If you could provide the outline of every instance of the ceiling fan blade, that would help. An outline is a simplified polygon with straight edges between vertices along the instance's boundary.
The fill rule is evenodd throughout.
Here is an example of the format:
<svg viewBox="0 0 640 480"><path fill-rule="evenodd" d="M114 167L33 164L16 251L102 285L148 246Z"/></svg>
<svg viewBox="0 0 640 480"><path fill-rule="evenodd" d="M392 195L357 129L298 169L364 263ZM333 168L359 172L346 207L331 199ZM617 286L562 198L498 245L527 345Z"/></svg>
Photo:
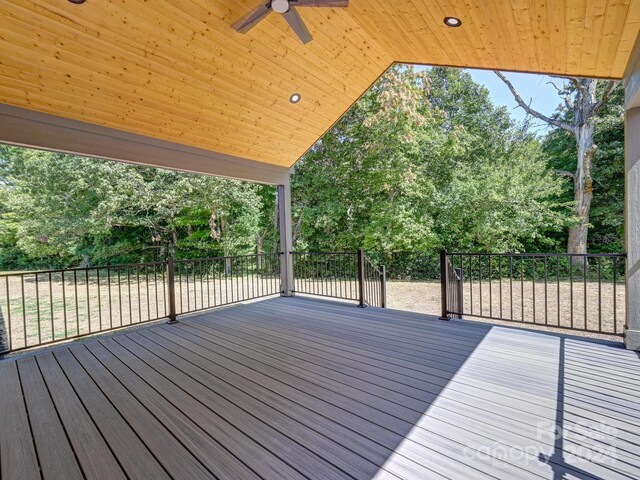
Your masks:
<svg viewBox="0 0 640 480"><path fill-rule="evenodd" d="M253 27L267 15L271 11L270 2L259 6L240 19L231 26L240 33L245 33Z"/></svg>
<svg viewBox="0 0 640 480"><path fill-rule="evenodd" d="M304 44L308 43L313 39L310 33L299 14L295 9L296 8L291 7L288 11L283 14L287 22L297 35Z"/></svg>
<svg viewBox="0 0 640 480"><path fill-rule="evenodd" d="M290 2L292 6L297 6L301 7L305 6L318 7L332 7L336 8L341 7L348 7L349 0L291 0Z"/></svg>

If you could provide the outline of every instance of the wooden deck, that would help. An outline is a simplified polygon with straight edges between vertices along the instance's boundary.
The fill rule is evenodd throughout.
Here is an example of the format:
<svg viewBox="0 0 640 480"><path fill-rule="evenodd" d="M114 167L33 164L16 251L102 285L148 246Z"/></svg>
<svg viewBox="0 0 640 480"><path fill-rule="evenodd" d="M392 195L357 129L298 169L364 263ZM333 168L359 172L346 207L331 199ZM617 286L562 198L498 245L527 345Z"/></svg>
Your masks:
<svg viewBox="0 0 640 480"><path fill-rule="evenodd" d="M534 479L640 478L640 359L617 344L461 321L442 322L431 316L302 298L276 298L185 317L176 325L162 324L0 362L0 466L3 479L244 479L479 479L483 478Z"/></svg>

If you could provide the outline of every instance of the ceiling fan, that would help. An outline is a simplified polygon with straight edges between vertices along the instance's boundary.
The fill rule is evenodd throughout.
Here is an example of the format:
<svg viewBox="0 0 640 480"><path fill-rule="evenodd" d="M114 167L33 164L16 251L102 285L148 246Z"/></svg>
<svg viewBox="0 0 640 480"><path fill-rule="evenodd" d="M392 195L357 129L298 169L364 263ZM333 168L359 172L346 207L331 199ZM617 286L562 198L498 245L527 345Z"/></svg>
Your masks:
<svg viewBox="0 0 640 480"><path fill-rule="evenodd" d="M296 9L298 7L347 7L350 0L269 0L253 10L233 24L233 28L240 33L246 33L269 14L272 11L281 14L303 43L305 44L311 41L312 37L310 33Z"/></svg>

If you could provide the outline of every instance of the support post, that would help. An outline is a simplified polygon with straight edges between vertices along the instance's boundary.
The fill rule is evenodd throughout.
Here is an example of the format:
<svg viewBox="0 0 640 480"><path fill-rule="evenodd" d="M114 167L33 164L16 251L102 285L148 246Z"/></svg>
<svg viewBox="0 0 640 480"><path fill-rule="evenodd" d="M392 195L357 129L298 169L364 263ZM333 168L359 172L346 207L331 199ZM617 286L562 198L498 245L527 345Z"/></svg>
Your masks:
<svg viewBox="0 0 640 480"><path fill-rule="evenodd" d="M440 252L440 266L441 288L441 316L438 318L441 320L449 320L448 310L447 305L447 280L448 276L447 261L447 257L446 250L442 249Z"/></svg>
<svg viewBox="0 0 640 480"><path fill-rule="evenodd" d="M172 254L167 258L167 262L168 302L168 306L169 312L168 317L169 319L167 323L172 324L178 323L177 318L176 310L175 287L175 273L174 260Z"/></svg>
<svg viewBox="0 0 640 480"><path fill-rule="evenodd" d="M626 261L625 284L626 322L624 336L626 348L633 350L640 351L640 33L637 37L624 74L623 84L625 89L625 248L627 255Z"/></svg>
<svg viewBox="0 0 640 480"><path fill-rule="evenodd" d="M640 106L626 111L625 118L625 248L627 253L625 278L626 288L626 311L625 344L628 349L640 351Z"/></svg>
<svg viewBox="0 0 640 480"><path fill-rule="evenodd" d="M279 185L277 190L278 196L278 212L280 236L280 265L281 287L281 295L287 297L293 296L294 284L294 279L292 251L292 229L291 206L291 192L289 178L286 183Z"/></svg>
<svg viewBox="0 0 640 480"><path fill-rule="evenodd" d="M359 302L358 307L363 308L367 306L365 296L365 262L364 253L362 249L358 249L357 255L358 259L358 278L359 298Z"/></svg>
<svg viewBox="0 0 640 480"><path fill-rule="evenodd" d="M381 290L380 294L381 302L381 308L386 308L386 269L385 265L381 265L380 268L380 286Z"/></svg>

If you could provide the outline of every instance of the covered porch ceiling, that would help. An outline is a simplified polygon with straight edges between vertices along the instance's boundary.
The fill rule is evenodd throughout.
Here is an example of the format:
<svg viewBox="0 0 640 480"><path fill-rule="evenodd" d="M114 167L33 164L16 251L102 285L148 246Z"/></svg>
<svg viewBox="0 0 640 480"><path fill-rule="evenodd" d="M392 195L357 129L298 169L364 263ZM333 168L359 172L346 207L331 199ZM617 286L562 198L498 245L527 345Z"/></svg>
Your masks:
<svg viewBox="0 0 640 480"><path fill-rule="evenodd" d="M626 71L640 28L640 0L465 0L351 0L348 8L309 8L299 9L315 40L303 46L280 15L270 15L245 35L235 32L230 25L264 0L88 0L79 6L67 0L0 0L0 103L153 139L224 155L227 160L241 158L289 169L393 62L403 62L620 79ZM460 28L448 28L442 20L447 16L459 17L463 23ZM295 91L303 96L299 104L291 104L289 98Z"/></svg>

